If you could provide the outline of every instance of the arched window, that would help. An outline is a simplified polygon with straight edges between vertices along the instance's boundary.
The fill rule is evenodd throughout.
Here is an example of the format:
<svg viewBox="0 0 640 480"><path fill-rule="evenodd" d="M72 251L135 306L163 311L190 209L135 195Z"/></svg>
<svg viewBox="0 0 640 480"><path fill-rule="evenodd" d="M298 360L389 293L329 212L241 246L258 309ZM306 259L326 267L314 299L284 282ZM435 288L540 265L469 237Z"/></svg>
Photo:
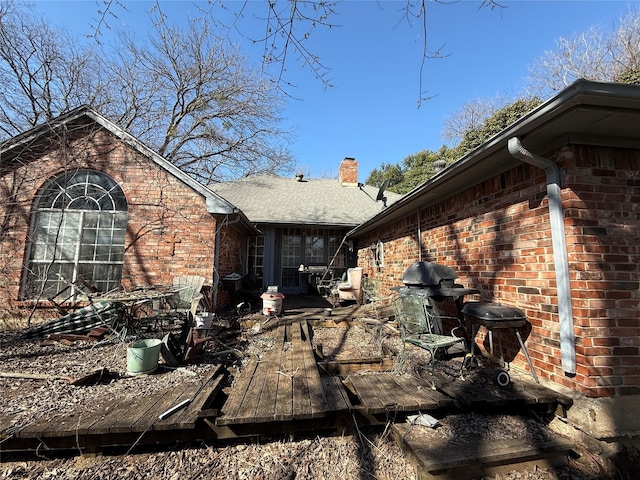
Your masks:
<svg viewBox="0 0 640 480"><path fill-rule="evenodd" d="M48 181L36 199L31 234L29 262L24 276L24 298L50 298L81 279L101 291L108 291L118 287L121 279L128 214L127 202L123 190L109 175L92 170L78 170L65 173Z"/></svg>

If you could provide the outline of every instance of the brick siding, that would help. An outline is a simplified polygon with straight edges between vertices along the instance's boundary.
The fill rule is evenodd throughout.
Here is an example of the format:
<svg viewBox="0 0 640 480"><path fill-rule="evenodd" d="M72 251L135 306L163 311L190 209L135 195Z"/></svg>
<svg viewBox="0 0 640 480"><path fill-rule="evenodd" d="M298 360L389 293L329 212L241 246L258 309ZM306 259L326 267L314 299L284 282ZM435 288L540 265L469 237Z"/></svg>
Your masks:
<svg viewBox="0 0 640 480"><path fill-rule="evenodd" d="M562 370L561 361L555 274L544 173L535 167L522 165L436 204L420 209L422 260L445 264L455 269L462 284L482 290L481 300L517 306L522 309L531 325L531 331L522 331L537 374L552 381L594 397L640 394L640 317L638 312L640 249L638 238L640 231L640 150L568 146L546 156L559 163L563 176L562 194L569 262L576 345L577 374L569 377ZM359 263L371 277L382 278L385 288L400 284L403 271L421 255L418 240L418 212L359 240ZM379 270L373 266L370 249L365 247L380 239L384 242L384 266ZM519 351L512 333L502 341L508 354ZM514 361L527 369L524 356L520 351Z"/></svg>
<svg viewBox="0 0 640 480"><path fill-rule="evenodd" d="M127 198L129 219L121 284L126 288L145 285L170 285L174 276L197 275L205 277L207 285L212 285L214 264L215 234L219 219L207 213L203 197L138 151L121 142L104 129L78 131L66 138L64 147L51 149L4 165L0 179L0 188L8 201L0 206L0 217L3 223L0 239L0 268L3 275L0 281L0 299L6 314L21 307L24 315L34 304L20 301L20 287L28 242L27 238L35 196L46 181L68 169L91 168L108 174L121 186ZM235 269L237 260L243 251L245 238L240 234L227 233L224 237L224 246L221 264L221 276ZM233 227L226 227L224 231L233 232Z"/></svg>

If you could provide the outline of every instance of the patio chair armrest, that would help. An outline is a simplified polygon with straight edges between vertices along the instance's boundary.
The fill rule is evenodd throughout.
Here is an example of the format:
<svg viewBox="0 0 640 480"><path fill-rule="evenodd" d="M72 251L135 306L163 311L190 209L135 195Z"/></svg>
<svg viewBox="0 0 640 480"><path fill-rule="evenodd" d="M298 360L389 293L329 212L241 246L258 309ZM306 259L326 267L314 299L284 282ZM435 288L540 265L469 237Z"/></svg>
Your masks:
<svg viewBox="0 0 640 480"><path fill-rule="evenodd" d="M450 323L454 323L455 325L450 331L450 335L457 338L457 335L454 333L458 330L462 330L464 333L464 326L460 318L453 316L443 316L441 315L438 317L440 321L441 326L444 321L450 321Z"/></svg>

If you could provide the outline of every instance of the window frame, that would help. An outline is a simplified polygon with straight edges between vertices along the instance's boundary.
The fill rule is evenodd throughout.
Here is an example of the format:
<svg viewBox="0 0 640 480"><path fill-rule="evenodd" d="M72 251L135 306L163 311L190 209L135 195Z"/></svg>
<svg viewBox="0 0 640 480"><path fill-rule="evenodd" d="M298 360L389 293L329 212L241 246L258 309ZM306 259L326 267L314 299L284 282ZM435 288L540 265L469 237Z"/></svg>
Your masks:
<svg viewBox="0 0 640 480"><path fill-rule="evenodd" d="M108 291L120 286L124 259L128 213L128 203L122 187L108 174L93 169L81 169L62 173L49 179L41 188L33 203L28 252L25 263L22 288L22 299L54 298L64 290L66 299L75 299L81 291L76 285L81 278L99 291Z"/></svg>

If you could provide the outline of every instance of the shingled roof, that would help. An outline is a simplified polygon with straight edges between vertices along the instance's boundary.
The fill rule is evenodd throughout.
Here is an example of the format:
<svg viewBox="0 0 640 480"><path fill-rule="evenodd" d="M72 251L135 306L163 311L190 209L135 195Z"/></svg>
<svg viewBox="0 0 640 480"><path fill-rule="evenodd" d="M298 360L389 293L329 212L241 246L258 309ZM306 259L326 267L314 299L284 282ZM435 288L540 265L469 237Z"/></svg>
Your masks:
<svg viewBox="0 0 640 480"><path fill-rule="evenodd" d="M244 178L236 181L211 185L208 187L217 194L242 210L249 220L256 224L297 224L331 226L356 226L385 209L383 201L376 201L378 187L360 184L346 185L337 179L319 179L287 178L274 175L263 175ZM385 190L386 204L390 205L403 196Z"/></svg>

